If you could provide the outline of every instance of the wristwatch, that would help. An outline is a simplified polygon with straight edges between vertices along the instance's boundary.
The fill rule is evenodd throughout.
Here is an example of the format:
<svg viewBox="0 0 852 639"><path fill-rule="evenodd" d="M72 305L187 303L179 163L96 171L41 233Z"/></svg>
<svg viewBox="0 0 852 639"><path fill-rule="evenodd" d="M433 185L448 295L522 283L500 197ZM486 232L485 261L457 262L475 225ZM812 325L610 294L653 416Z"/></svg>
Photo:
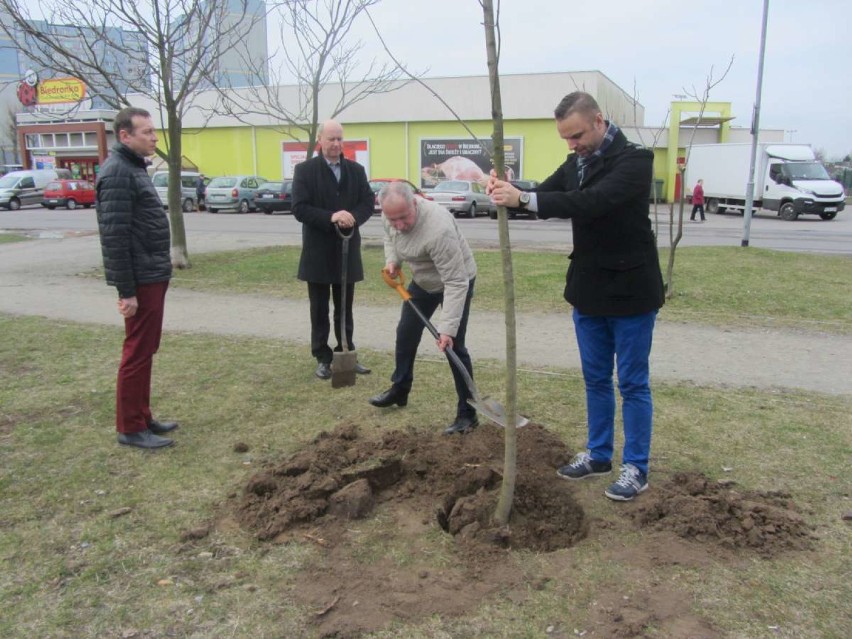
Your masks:
<svg viewBox="0 0 852 639"><path fill-rule="evenodd" d="M525 209L529 205L531 198L530 193L522 191L519 196L519 208Z"/></svg>

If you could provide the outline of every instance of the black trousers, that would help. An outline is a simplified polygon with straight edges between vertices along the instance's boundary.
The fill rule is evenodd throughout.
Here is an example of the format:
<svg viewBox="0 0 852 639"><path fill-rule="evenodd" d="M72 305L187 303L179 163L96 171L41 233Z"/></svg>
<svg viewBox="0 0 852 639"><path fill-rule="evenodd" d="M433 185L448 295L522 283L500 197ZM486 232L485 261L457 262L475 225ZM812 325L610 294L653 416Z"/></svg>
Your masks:
<svg viewBox="0 0 852 639"><path fill-rule="evenodd" d="M391 379L394 385L408 391L412 388L414 377L414 365L417 352L425 326L414 310L407 303L403 303L401 316L397 329L395 354L396 364ZM470 282L461 322L457 334L453 339L453 349L469 373L473 377L472 361L465 343L465 339L471 302L474 290L475 277ZM443 293L429 293L412 281L408 287L412 302L427 318L431 318L437 307L443 303ZM447 357L453 376L458 399L456 412L458 417L475 417L476 411L467 402L471 395L463 377Z"/></svg>
<svg viewBox="0 0 852 639"><path fill-rule="evenodd" d="M329 319L329 299L333 300L333 320L334 332L337 343L334 351L342 351L342 344L340 330L341 294L341 284L314 283L307 282L310 305L311 329L311 352L318 362L330 364L333 358L333 352L328 343L331 327ZM346 291L346 334L349 350L354 350L353 338L354 328L353 313L354 283L348 283Z"/></svg>
<svg viewBox="0 0 852 639"><path fill-rule="evenodd" d="M692 210L690 220L695 220L696 211L700 213L701 220L705 220L704 204L695 204Z"/></svg>

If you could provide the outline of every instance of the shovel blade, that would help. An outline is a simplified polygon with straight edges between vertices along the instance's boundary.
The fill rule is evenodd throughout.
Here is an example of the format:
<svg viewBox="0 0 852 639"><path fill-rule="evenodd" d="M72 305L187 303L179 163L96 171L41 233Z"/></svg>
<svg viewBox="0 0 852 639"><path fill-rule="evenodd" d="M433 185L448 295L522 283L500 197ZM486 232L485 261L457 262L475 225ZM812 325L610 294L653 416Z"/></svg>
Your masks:
<svg viewBox="0 0 852 639"><path fill-rule="evenodd" d="M503 406L499 402L487 396L485 397L480 397L478 402L468 398L468 403L480 413L498 425L505 428L509 423L509 419ZM529 420L525 417L518 415L515 425L516 428L522 428L528 424Z"/></svg>
<svg viewBox="0 0 852 639"><path fill-rule="evenodd" d="M346 352L334 352L331 367L332 372L331 383L333 388L352 386L356 385L356 372L357 354L353 351Z"/></svg>

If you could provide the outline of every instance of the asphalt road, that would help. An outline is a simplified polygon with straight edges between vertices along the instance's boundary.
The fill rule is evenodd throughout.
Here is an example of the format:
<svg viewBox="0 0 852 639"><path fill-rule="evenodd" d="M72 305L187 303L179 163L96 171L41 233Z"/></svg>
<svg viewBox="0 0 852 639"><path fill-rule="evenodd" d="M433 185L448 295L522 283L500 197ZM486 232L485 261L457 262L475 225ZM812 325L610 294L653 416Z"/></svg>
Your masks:
<svg viewBox="0 0 852 639"><path fill-rule="evenodd" d="M832 221L824 221L814 216L805 216L793 222L785 222L770 212L760 213L753 218L749 236L749 246L789 251L852 255L852 206ZM301 244L301 225L290 215L267 216L259 213L243 215L228 213L186 213L184 217L189 247L193 250L193 235L208 239L220 233L223 240L236 235L252 245ZM62 210L58 209L28 208L17 211L0 210L0 231L24 231L45 237L72 232L83 234L97 231L94 209ZM519 248L569 249L572 241L570 222L563 220L534 221L518 218L509 222L512 246ZM743 217L731 215L708 216L706 224L684 221L681 246L740 246L744 235ZM486 217L480 217L474 220L460 218L459 223L468 240L477 247L499 246L497 222ZM383 228L377 215L361 228L363 237L368 240L381 241ZM658 218L660 247L669 246L669 217L661 205Z"/></svg>

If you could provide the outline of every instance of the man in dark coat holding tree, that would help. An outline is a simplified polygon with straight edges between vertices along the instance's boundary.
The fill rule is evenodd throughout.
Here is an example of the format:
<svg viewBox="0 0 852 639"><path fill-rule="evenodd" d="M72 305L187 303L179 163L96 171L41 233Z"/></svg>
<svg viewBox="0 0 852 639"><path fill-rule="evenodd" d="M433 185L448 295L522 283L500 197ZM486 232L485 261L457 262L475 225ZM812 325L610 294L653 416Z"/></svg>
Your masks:
<svg viewBox="0 0 852 639"><path fill-rule="evenodd" d="M350 350L354 350L353 337L354 330L353 313L354 283L364 280L360 249L361 241L359 227L373 215L374 199L363 166L343 157L343 130L341 125L332 119L320 124L318 137L321 153L313 158L297 165L294 174L292 211L295 218L302 223L303 242L298 274L300 280L307 282L310 305L311 329L311 352L317 361L316 376L322 379L330 379L333 352L328 343L330 331L329 314L329 299L333 299L333 321L337 344L335 350L342 351L342 337L340 333L341 291L342 239L337 231L350 235L346 298L346 337ZM367 374L371 370L357 362L356 373Z"/></svg>
<svg viewBox="0 0 852 639"><path fill-rule="evenodd" d="M520 191L508 182L492 177L487 188L496 204L534 212L541 218L568 218L572 222L573 244L563 297L573 306L573 317L586 391L587 418L587 451L579 453L570 463L558 469L558 476L572 481L610 473L612 469L616 404L613 375L616 366L621 397L624 444L619 478L604 491L610 499L628 502L647 489L653 413L649 368L649 359L656 316L666 300L655 239L649 218L650 188L653 176L653 152L629 142L615 123L606 120L596 100L586 92L571 92L555 108L556 129L573 154L532 192Z"/></svg>

